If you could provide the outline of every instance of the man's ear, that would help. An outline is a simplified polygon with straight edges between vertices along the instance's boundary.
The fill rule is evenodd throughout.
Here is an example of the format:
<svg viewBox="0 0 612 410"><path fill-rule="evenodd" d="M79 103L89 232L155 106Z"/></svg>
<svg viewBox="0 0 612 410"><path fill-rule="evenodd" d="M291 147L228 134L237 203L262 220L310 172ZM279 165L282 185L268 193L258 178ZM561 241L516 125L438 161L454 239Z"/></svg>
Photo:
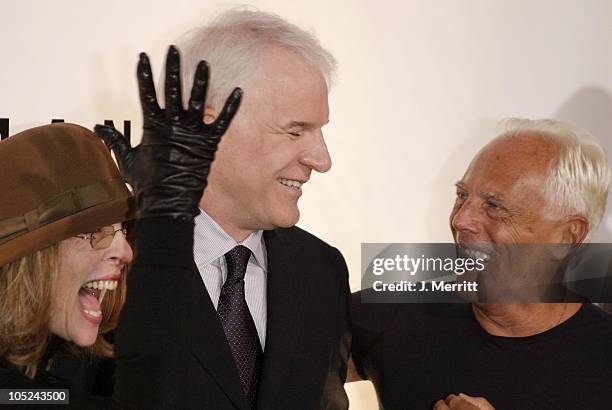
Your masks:
<svg viewBox="0 0 612 410"><path fill-rule="evenodd" d="M579 245L585 240L588 232L589 224L588 220L584 216L580 215L569 215L567 220L563 234L563 243Z"/></svg>
<svg viewBox="0 0 612 410"><path fill-rule="evenodd" d="M206 104L204 111L204 115L203 122L207 124L211 124L216 119L218 115L217 111L212 108L211 106L207 105Z"/></svg>

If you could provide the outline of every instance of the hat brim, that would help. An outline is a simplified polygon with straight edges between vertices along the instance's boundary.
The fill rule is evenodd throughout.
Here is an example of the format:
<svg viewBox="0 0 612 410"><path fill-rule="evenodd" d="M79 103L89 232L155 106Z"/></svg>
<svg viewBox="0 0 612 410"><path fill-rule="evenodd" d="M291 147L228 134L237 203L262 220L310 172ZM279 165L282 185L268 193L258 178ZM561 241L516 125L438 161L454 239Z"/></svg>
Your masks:
<svg viewBox="0 0 612 410"><path fill-rule="evenodd" d="M136 208L135 199L126 188L128 195L81 211L77 213L50 223L18 237L0 246L0 266L1 266L66 239L79 234L91 232L103 226L135 219L136 215Z"/></svg>

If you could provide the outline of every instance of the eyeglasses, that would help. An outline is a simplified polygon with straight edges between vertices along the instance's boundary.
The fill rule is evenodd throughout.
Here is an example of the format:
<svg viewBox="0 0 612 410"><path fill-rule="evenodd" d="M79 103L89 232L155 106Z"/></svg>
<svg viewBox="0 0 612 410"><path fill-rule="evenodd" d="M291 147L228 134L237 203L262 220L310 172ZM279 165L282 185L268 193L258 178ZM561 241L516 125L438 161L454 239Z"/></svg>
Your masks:
<svg viewBox="0 0 612 410"><path fill-rule="evenodd" d="M99 229L93 232L88 233L74 236L83 239L88 239L92 248L98 250L107 248L111 245L115 235L118 232L122 232L125 238L127 235L127 231L126 227L122 225L121 228L116 229L112 226L106 226Z"/></svg>

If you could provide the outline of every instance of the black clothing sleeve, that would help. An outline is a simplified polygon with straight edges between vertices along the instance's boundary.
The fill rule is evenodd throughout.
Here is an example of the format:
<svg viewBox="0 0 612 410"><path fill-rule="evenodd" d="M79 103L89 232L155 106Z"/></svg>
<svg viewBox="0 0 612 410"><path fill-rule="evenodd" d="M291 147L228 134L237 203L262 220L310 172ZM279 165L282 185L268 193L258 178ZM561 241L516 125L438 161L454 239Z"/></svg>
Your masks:
<svg viewBox="0 0 612 410"><path fill-rule="evenodd" d="M382 372L380 372L377 366L372 366L371 363L377 363L381 360L380 351L374 348L381 340L384 335L386 330L391 324L395 318L394 314L398 306L397 304L368 303L362 303L362 296L367 292L372 292L372 289L367 289L356 292L351 295L351 304L350 308L352 341L351 348L351 355L357 371L362 379L367 380L376 380L382 377Z"/></svg>
<svg viewBox="0 0 612 410"><path fill-rule="evenodd" d="M332 316L336 322L336 335L333 340L338 340L338 346L332 350L331 356L329 361L330 365L329 371L322 402L320 408L331 409L348 409L348 398L343 386L346 380L349 353L351 342L351 338L349 329L350 317L350 291L348 279L348 270L344 259L339 250L333 247L333 253L337 260L332 264L343 268L337 277L338 281L337 287L338 293L336 315Z"/></svg>
<svg viewBox="0 0 612 410"><path fill-rule="evenodd" d="M116 362L114 400L121 408L136 409L155 409L178 408L181 394L181 380L184 380L191 343L190 305L194 299L191 294L193 287L188 285L193 277L193 222L180 221L169 218L151 218L138 221L136 228L137 239L135 260L127 279L128 294L115 335Z"/></svg>

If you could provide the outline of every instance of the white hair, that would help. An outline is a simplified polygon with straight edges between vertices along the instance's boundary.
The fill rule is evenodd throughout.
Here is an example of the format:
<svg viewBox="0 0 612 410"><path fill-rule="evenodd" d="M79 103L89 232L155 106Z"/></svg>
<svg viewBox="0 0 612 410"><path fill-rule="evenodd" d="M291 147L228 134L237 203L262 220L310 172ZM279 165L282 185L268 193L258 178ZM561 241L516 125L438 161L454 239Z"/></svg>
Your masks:
<svg viewBox="0 0 612 410"><path fill-rule="evenodd" d="M196 66L200 60L206 60L210 67L210 79L208 87L207 104L219 111L234 87L240 86L244 88L256 67L260 53L268 47L279 47L299 55L305 62L320 71L330 89L336 67L336 61L332 55L322 47L316 37L276 15L256 10L241 7L230 10L220 15L208 24L187 33L184 41L179 46L186 75L184 84L185 88L191 87Z"/></svg>
<svg viewBox="0 0 612 410"><path fill-rule="evenodd" d="M606 153L599 143L590 133L573 125L550 119L531 120L527 119L510 118L502 121L503 131L497 138L512 136L537 136L556 145L559 150L557 159L551 162L547 175L544 193L549 205L548 210L565 215L576 213L583 215L588 221L588 238L595 230L599 224L605 211L607 197L611 176Z"/></svg>

